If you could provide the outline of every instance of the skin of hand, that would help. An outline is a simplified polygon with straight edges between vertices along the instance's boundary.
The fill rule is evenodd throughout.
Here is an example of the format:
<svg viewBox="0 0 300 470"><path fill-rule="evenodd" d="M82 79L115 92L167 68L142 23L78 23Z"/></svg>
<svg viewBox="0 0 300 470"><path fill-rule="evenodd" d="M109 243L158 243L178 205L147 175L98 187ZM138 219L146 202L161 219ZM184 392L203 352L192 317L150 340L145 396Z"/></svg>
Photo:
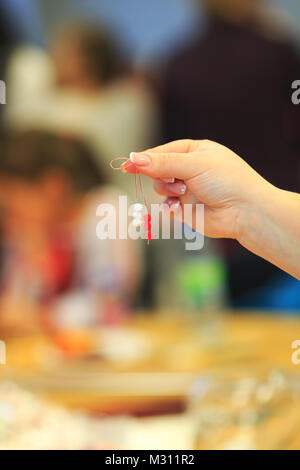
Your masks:
<svg viewBox="0 0 300 470"><path fill-rule="evenodd" d="M129 160L122 167L122 171L134 174L138 172L154 179L157 192L168 197L168 202L175 205L175 218L178 205L201 203L205 205L205 235L214 238L235 238L246 248L271 262L300 280L300 208L300 195L278 189L264 179L239 156L224 146L210 141L179 140L139 153L132 153Z"/></svg>

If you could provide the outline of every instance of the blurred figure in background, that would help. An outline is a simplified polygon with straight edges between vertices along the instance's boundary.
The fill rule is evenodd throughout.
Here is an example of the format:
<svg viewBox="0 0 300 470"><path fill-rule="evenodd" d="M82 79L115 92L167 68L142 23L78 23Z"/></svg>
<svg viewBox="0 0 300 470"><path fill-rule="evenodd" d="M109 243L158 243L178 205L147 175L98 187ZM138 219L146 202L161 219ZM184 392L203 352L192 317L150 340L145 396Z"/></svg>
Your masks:
<svg viewBox="0 0 300 470"><path fill-rule="evenodd" d="M300 74L300 63L287 34L283 34L282 29L272 23L263 6L258 0L201 0L208 17L208 28L206 33L172 58L166 68L162 94L163 132L163 141L170 141L182 138L209 139L220 142L243 155L247 162L273 184L284 189L300 192L299 112L291 103L291 84ZM228 263L231 303L238 306L282 308L298 308L300 303L300 293L289 292L289 277L232 242L226 244ZM276 303L272 294L277 290Z"/></svg>
<svg viewBox="0 0 300 470"><path fill-rule="evenodd" d="M120 56L108 34L99 25L86 24L74 24L60 28L49 43L49 58L41 52L26 48L16 53L10 64L7 76L10 89L10 99L7 108L7 121L10 126L25 129L36 125L49 130L71 132L88 140L95 149L102 167L112 159L119 156L128 156L131 151L140 150L151 145L154 139L156 122L156 109L153 97L141 80L137 80L124 68ZM126 178L118 172L110 172L110 180L133 195L132 178Z"/></svg>
<svg viewBox="0 0 300 470"><path fill-rule="evenodd" d="M100 172L88 147L76 138L52 134L44 131L28 131L15 134L8 138L5 151L1 154L0 167L2 215L2 260L0 326L9 330L30 329L39 326L37 315L42 307L48 307L53 317L52 321L57 325L64 326L73 325L86 326L100 322L117 323L127 311L127 307L135 300L140 272L136 240L99 240L96 236L96 209L102 202L113 204L118 215L118 192L107 185L105 175Z"/></svg>

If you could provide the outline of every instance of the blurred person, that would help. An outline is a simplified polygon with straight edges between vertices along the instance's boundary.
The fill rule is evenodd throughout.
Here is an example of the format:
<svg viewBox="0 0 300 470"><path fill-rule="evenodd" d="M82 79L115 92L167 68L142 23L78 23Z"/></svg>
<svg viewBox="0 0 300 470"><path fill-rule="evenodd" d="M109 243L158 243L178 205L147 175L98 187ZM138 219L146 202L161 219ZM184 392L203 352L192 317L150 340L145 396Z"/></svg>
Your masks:
<svg viewBox="0 0 300 470"><path fill-rule="evenodd" d="M137 79L124 65L110 37L101 26L85 23L75 23L63 26L54 34L49 44L49 55L28 47L19 50L11 61L8 73L8 80L10 92L10 101L7 107L6 119L11 127L24 129L38 126L48 130L71 132L88 140L97 152L100 165L108 164L115 157L128 155L132 149L138 150L152 144L155 136L156 118L156 108L154 98L142 80ZM111 181L133 195L134 191L131 179L121 179L119 172L111 172L110 177Z"/></svg>
<svg viewBox="0 0 300 470"><path fill-rule="evenodd" d="M162 141L171 141L189 136L193 139L207 138L224 144L244 157L246 161L274 185L290 191L300 191L299 110L291 102L291 84L300 75L300 62L288 35L283 33L283 29L270 21L271 15L267 13L262 3L257 0L203 0L202 4L207 12L208 24L206 32L180 51L170 60L165 69L161 101L163 126ZM247 307L275 307L271 300L272 283L278 289L283 278L279 270L248 252L234 242L226 241L224 245L229 275L230 300L233 305ZM287 300L284 307L293 307Z"/></svg>
<svg viewBox="0 0 300 470"><path fill-rule="evenodd" d="M99 171L88 146L74 137L53 134L45 131L32 130L13 134L8 138L0 162L2 221L1 227L2 253L0 319L0 327L14 330L40 327L36 317L42 308L49 309L53 322L62 325L86 326L100 322L119 322L136 297L140 273L138 243L130 240L99 240L96 235L96 209L100 203L112 203L118 215L118 191L106 184L105 174Z"/></svg>

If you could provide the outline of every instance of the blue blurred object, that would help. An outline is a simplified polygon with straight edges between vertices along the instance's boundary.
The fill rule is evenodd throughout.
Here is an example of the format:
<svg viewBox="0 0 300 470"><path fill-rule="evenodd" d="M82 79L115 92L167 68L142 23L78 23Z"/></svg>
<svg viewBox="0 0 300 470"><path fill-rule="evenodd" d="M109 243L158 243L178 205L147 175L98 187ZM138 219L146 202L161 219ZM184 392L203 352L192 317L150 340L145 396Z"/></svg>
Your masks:
<svg viewBox="0 0 300 470"><path fill-rule="evenodd" d="M278 311L282 314L286 311L290 314L300 315L300 281L284 273L280 273L265 287L248 293L238 300L235 306L241 308L258 309Z"/></svg>
<svg viewBox="0 0 300 470"><path fill-rule="evenodd" d="M161 59L170 54L197 32L203 28L204 18L199 7L200 0L153 0L149 3L139 0L90 0L0 0L3 5L9 12L26 39L36 43L43 43L47 33L57 24L74 18L91 19L101 22L113 33L117 40L127 51L133 60L142 62L148 59ZM300 22L300 9L299 0L265 0L271 5L279 5L299 26Z"/></svg>
<svg viewBox="0 0 300 470"><path fill-rule="evenodd" d="M43 43L43 25L41 19L41 13L36 0L0 0L1 6L5 11L9 20L14 26L20 39L40 45Z"/></svg>
<svg viewBox="0 0 300 470"><path fill-rule="evenodd" d="M25 34L26 39L33 42L43 43L47 34L56 26L73 19L90 19L101 23L110 30L117 40L135 61L142 61L149 57L160 58L184 42L195 30L201 16L194 12L199 9L193 0L153 0L149 3L138 0L112 0L1 0L17 25Z"/></svg>

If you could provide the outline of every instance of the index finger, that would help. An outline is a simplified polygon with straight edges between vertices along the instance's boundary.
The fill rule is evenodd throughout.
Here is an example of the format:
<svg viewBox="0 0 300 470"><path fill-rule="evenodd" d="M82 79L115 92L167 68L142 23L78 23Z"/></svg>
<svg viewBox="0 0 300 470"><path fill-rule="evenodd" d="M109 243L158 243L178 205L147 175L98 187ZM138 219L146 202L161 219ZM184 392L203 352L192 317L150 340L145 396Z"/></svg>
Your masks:
<svg viewBox="0 0 300 470"><path fill-rule="evenodd" d="M146 150L145 153L149 152L158 153L186 153L190 152L195 151L195 146L199 144L198 142L190 139L183 139L174 141Z"/></svg>

